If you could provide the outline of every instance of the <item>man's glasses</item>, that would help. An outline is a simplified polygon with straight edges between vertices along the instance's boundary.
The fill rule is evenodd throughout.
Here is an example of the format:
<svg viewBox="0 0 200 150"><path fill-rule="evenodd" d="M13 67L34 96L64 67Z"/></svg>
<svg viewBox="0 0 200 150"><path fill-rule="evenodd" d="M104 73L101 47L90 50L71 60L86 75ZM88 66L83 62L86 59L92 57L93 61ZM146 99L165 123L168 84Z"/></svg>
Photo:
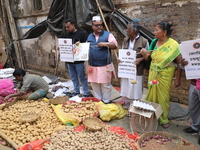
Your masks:
<svg viewBox="0 0 200 150"><path fill-rule="evenodd" d="M104 25L100 24L96 24L93 26L98 27L102 27Z"/></svg>

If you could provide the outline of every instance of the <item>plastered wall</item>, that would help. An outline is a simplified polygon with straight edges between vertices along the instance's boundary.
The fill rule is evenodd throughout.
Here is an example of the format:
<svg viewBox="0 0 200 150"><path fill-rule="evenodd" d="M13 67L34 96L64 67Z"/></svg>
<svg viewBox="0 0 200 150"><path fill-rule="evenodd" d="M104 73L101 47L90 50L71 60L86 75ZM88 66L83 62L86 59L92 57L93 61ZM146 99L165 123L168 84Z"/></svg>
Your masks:
<svg viewBox="0 0 200 150"><path fill-rule="evenodd" d="M38 73L49 74L55 74L55 71L57 76L61 76L65 78L69 78L68 72L65 68L65 63L63 62L59 62L59 66L57 70L55 66L53 66L53 67L49 65L51 60L49 58L50 53L54 53L55 55L55 60L53 60L56 64L58 56L58 51L56 51L56 44L57 39L53 32L52 32L48 30L44 33L40 37L31 39L21 40L21 45L25 59L25 63L28 71L29 70L34 71ZM23 36L26 32L36 25L45 20L46 20L49 10L50 7L53 0L42 0L42 9L38 11L34 11L33 4L33 0L28 1L26 0L10 0L11 8L13 15L13 16L15 20L19 38Z"/></svg>

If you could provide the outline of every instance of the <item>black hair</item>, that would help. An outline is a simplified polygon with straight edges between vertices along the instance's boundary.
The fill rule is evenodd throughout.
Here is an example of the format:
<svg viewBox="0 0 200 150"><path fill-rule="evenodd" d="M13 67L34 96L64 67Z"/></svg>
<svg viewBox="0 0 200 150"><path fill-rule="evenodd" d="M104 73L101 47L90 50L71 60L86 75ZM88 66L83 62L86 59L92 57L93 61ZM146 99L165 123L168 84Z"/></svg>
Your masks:
<svg viewBox="0 0 200 150"><path fill-rule="evenodd" d="M74 25L76 25L76 24L75 20L74 20L70 18L68 20L67 18L64 22L66 23L69 22Z"/></svg>
<svg viewBox="0 0 200 150"><path fill-rule="evenodd" d="M166 33L168 37L170 36L173 30L172 26L173 24L166 21L163 21L156 24L164 31L166 30L168 32Z"/></svg>
<svg viewBox="0 0 200 150"><path fill-rule="evenodd" d="M135 31L136 33L137 34L138 34L140 29L140 25L138 21L130 21L132 22L127 23L131 25L131 29Z"/></svg>
<svg viewBox="0 0 200 150"><path fill-rule="evenodd" d="M20 75L25 76L26 74L26 73L23 69L19 68L15 69L15 71L13 72L13 76L22 76Z"/></svg>

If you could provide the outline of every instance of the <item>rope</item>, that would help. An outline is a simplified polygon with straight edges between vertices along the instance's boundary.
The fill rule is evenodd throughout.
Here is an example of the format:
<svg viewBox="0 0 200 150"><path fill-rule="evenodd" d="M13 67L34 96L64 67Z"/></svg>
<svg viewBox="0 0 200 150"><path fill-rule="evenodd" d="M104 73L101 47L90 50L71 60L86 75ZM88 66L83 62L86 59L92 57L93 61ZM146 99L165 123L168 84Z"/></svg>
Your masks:
<svg viewBox="0 0 200 150"><path fill-rule="evenodd" d="M131 131L132 135L134 133L131 123L131 121L130 121L132 117L139 117L139 122L138 122L140 126L140 130L143 132L146 132L147 131L148 123L148 119L145 117L141 115L133 115L129 112L131 111L128 111L129 121ZM157 127L158 127L158 123L157 122L155 126L152 125L153 127L152 131L156 131ZM144 127L142 124L142 116L144 119ZM129 108L134 107L132 103L130 106L131 107ZM142 114L144 114L144 110L142 110ZM151 102L150 103L151 105Z"/></svg>

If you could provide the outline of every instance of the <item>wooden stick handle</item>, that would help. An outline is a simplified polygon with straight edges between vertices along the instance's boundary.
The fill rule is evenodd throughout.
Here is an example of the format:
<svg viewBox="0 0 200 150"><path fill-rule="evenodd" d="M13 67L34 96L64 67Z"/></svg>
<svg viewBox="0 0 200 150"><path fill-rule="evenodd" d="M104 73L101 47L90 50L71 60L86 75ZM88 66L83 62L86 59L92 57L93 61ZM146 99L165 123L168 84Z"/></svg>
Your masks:
<svg viewBox="0 0 200 150"><path fill-rule="evenodd" d="M57 73L58 68L60 60L60 54L57 49L56 54L56 66L54 71L54 75L58 74Z"/></svg>
<svg viewBox="0 0 200 150"><path fill-rule="evenodd" d="M96 0L97 5L102 19L104 23L106 30L109 31L109 29L106 22L103 14L99 3L98 0ZM117 60L118 58L117 53L114 49L114 53Z"/></svg>
<svg viewBox="0 0 200 150"><path fill-rule="evenodd" d="M104 16L100 7L100 5L98 1L99 0L96 0L97 5L102 19L104 23L106 30L109 31L109 29L105 20Z"/></svg>
<svg viewBox="0 0 200 150"><path fill-rule="evenodd" d="M0 131L0 136L4 139L16 150L17 150L19 146L12 140L6 135Z"/></svg>
<svg viewBox="0 0 200 150"><path fill-rule="evenodd" d="M118 59L118 56L116 50L112 50L114 51L114 56L115 54L116 59Z"/></svg>

